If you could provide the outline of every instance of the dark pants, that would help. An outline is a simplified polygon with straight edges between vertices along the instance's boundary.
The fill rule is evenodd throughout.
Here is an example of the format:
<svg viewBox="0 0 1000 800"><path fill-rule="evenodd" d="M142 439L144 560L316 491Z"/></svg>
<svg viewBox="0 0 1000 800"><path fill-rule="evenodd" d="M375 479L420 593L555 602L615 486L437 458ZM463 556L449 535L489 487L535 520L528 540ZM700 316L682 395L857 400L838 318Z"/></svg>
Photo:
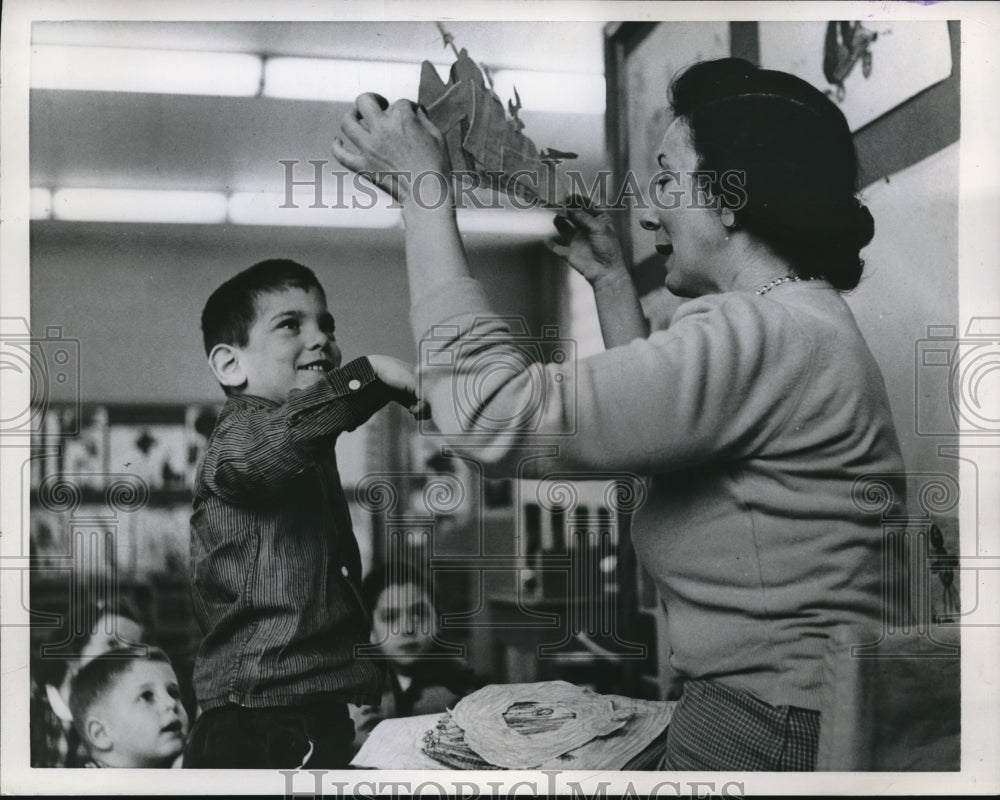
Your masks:
<svg viewBox="0 0 1000 800"><path fill-rule="evenodd" d="M228 705L206 711L195 722L185 748L183 763L184 768L341 769L347 767L353 752L354 726L345 703L320 703L306 707L287 707L256 709Z"/></svg>

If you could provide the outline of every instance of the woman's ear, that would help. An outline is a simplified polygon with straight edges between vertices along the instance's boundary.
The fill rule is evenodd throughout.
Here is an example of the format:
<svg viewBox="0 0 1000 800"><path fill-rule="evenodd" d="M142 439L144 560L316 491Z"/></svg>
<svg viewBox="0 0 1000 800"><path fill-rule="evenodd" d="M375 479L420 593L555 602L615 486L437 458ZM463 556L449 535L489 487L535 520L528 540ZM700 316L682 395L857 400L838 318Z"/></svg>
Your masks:
<svg viewBox="0 0 1000 800"><path fill-rule="evenodd" d="M736 226L735 213L732 208L724 207L720 209L720 215L722 223L727 229L731 230Z"/></svg>
<svg viewBox="0 0 1000 800"><path fill-rule="evenodd" d="M236 347L226 344L217 344L211 351L208 358L212 370L219 383L226 387L237 388L244 386L248 380L241 363L240 354Z"/></svg>

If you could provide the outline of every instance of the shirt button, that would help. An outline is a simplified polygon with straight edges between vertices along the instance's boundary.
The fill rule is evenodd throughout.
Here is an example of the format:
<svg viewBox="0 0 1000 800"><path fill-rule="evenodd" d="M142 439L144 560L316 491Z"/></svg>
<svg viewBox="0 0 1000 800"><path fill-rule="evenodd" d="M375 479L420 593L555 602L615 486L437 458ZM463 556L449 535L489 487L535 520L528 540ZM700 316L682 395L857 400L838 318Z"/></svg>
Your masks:
<svg viewBox="0 0 1000 800"><path fill-rule="evenodd" d="M349 575L349 571L347 566L342 566L341 568L341 572L344 577L348 577Z"/></svg>
<svg viewBox="0 0 1000 800"><path fill-rule="evenodd" d="M348 384L348 388L352 391L357 391L361 386L361 382L357 379L351 379Z"/></svg>

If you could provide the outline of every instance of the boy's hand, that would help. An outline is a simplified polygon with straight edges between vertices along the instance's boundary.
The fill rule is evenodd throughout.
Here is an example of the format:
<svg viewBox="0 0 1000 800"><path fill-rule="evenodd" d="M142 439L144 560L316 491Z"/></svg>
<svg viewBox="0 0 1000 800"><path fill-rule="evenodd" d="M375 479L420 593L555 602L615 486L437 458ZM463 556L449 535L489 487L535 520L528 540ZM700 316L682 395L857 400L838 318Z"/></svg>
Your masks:
<svg viewBox="0 0 1000 800"><path fill-rule="evenodd" d="M335 138L332 147L334 157L345 166L372 179L376 184L405 204L410 198L411 181L422 173L431 172L441 176L450 184L451 166L444 137L421 107L408 100L399 100L391 105L379 95L366 93L357 98L355 107L341 120L344 139Z"/></svg>
<svg viewBox="0 0 1000 800"><path fill-rule="evenodd" d="M379 380L392 390L393 400L404 406L417 419L425 418L429 410L426 402L417 396L417 381L412 368L406 363L392 357L381 355L369 355L368 359Z"/></svg>

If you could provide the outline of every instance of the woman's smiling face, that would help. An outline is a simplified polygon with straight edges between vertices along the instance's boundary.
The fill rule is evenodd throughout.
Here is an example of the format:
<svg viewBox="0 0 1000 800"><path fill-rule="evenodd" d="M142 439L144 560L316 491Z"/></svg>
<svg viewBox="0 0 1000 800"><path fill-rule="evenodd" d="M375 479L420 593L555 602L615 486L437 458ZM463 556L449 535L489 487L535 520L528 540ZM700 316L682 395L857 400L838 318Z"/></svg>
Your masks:
<svg viewBox="0 0 1000 800"><path fill-rule="evenodd" d="M654 232L657 252L666 256L666 287L673 294L682 297L694 297L721 291L725 258L728 242L728 231L722 223L719 211L707 193L705 177L698 179L699 157L692 144L689 127L683 119L678 119L669 127L657 151L658 178L649 208L642 215L641 224L644 229Z"/></svg>

